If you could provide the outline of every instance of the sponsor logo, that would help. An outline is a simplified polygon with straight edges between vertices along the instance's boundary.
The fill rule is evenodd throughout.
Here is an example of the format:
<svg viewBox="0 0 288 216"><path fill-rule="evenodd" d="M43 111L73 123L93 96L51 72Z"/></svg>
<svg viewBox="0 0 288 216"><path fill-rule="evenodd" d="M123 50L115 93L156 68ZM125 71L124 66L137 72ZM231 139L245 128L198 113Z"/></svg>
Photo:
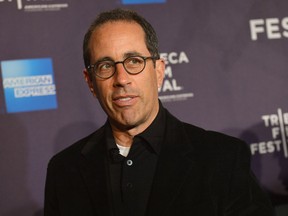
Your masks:
<svg viewBox="0 0 288 216"><path fill-rule="evenodd" d="M282 19L277 18L257 19L253 19L249 21L251 40L256 41L260 38L265 37L263 38L270 39L277 39L288 38L288 17L286 17Z"/></svg>
<svg viewBox="0 0 288 216"><path fill-rule="evenodd" d="M6 111L10 113L32 111L40 110L55 109L57 108L56 93L56 87L54 82L54 78L51 58L42 58L40 59L12 60L6 61L1 61L2 78L2 82L3 86L6 105Z"/></svg>
<svg viewBox="0 0 288 216"><path fill-rule="evenodd" d="M0 0L0 3L11 3L15 4L18 10L21 10L27 12L32 12L51 11L59 11L63 9L68 8L68 3L64 2L61 0Z"/></svg>
<svg viewBox="0 0 288 216"><path fill-rule="evenodd" d="M186 100L193 97L195 95L191 92L186 92L185 88L177 82L177 80L174 75L173 71L173 67L177 65L185 64L189 63L189 61L188 57L184 51L179 52L161 53L160 52L160 57L164 59L166 64L165 75L164 79L163 84L159 90L159 99L164 102L177 101L181 101Z"/></svg>
<svg viewBox="0 0 288 216"><path fill-rule="evenodd" d="M262 115L262 120L265 127L266 128L271 132L271 139L250 144L250 148L252 155L261 154L270 154L276 152L283 152L285 158L288 158L287 144L288 142L288 113L283 113L282 109L278 108L277 113L275 114Z"/></svg>
<svg viewBox="0 0 288 216"><path fill-rule="evenodd" d="M149 4L160 3L164 3L167 1L165 0L122 0L122 4Z"/></svg>

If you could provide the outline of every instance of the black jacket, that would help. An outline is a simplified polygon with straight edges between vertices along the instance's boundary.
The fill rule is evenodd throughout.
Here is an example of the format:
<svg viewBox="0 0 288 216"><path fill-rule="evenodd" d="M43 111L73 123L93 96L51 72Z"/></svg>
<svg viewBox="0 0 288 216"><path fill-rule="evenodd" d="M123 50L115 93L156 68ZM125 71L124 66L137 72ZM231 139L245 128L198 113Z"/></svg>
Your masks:
<svg viewBox="0 0 288 216"><path fill-rule="evenodd" d="M162 145L146 216L251 216L269 216L273 215L271 204L258 185L250 169L250 153L245 143L235 138L218 133L209 131L181 122L166 111L166 138ZM48 166L45 193L45 216L109 216L114 214L111 204L111 189L108 180L107 158L104 133L104 126L89 136L81 140L53 157Z"/></svg>

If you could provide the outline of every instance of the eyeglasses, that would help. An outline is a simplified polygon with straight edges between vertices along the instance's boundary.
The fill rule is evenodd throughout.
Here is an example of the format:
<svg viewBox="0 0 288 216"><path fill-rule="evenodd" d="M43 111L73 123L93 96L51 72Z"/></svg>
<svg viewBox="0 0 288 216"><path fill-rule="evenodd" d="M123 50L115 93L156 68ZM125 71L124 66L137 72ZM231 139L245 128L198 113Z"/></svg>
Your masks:
<svg viewBox="0 0 288 216"><path fill-rule="evenodd" d="M111 77L115 74L116 70L116 65L120 63L121 63L128 74L135 75L141 73L145 68L146 64L146 60L150 59L153 60L153 61L159 59L155 57L131 56L129 57L128 57L122 61L117 61L117 62L110 60L103 60L99 61L92 65L90 65L86 68L90 71L91 74L93 72L96 76L101 78L103 79L107 79Z"/></svg>

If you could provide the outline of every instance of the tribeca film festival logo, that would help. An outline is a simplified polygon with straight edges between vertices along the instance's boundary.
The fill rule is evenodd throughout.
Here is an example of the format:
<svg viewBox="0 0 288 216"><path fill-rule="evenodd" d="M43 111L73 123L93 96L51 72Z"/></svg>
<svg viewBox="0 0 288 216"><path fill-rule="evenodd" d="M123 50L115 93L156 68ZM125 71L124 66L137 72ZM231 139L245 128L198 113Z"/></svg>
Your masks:
<svg viewBox="0 0 288 216"><path fill-rule="evenodd" d="M13 3L17 5L17 9L19 10L23 10L26 12L32 12L51 11L59 11L63 9L68 8L68 3L62 2L60 1L62 0L0 0L0 3Z"/></svg>
<svg viewBox="0 0 288 216"><path fill-rule="evenodd" d="M56 92L56 87L54 81L53 75L52 58L42 58L40 59L12 60L6 61L1 62L2 79L7 112L10 113L31 111L53 109L57 109Z"/></svg>
<svg viewBox="0 0 288 216"><path fill-rule="evenodd" d="M160 93L159 99L164 102L177 101L187 100L187 99L192 97L195 95L191 92L184 92L184 87L179 85L177 82L176 78L174 76L172 68L173 65L185 64L189 63L189 59L184 51L179 52L161 53L160 52L160 57L164 59L166 67L165 70L165 75L162 86L159 90L159 95Z"/></svg>
<svg viewBox="0 0 288 216"><path fill-rule="evenodd" d="M250 144L250 148L252 155L259 154L266 154L283 151L285 157L288 158L287 144L288 142L288 113L284 113L283 114L282 109L278 108L277 113L278 114L263 115L262 118L265 127L271 129L271 131L272 139L268 141L262 141L258 143L254 143Z"/></svg>
<svg viewBox="0 0 288 216"><path fill-rule="evenodd" d="M268 39L277 39L288 38L288 17L285 17L281 19L277 18L257 19L253 19L249 21L251 37L251 40L256 41L261 37L265 37Z"/></svg>

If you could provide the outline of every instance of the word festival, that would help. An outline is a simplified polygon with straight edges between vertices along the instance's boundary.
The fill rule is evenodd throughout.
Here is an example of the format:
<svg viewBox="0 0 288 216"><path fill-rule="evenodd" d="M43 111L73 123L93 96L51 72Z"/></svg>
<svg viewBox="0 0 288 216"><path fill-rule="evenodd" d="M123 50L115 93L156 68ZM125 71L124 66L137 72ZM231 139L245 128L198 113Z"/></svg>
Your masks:
<svg viewBox="0 0 288 216"><path fill-rule="evenodd" d="M267 141L268 140L257 143L254 143L250 144L250 147L252 155L259 154L264 154L278 152L283 151L285 157L288 158L287 144L288 142L287 138L288 134L288 113L282 113L282 111L279 107L277 114L264 115L263 114L262 119L266 128L270 128L271 130L272 139Z"/></svg>
<svg viewBox="0 0 288 216"><path fill-rule="evenodd" d="M177 81L174 77L173 79L172 65L185 63L189 63L189 60L185 52L181 51L183 52L177 53L178 52L162 53L161 52L160 57L164 59L166 65L165 72L165 76L162 87L159 90L159 92L168 92L179 91L183 89L183 87L177 85Z"/></svg>

